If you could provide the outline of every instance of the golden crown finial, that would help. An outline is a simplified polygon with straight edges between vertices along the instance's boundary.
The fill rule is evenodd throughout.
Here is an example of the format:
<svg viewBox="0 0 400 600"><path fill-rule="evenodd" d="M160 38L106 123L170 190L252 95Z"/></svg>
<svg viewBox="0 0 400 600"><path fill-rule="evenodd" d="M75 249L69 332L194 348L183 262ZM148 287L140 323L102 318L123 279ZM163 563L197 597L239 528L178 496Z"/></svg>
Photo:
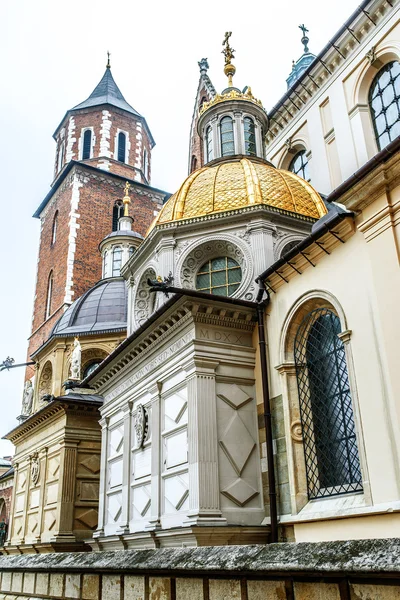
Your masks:
<svg viewBox="0 0 400 600"><path fill-rule="evenodd" d="M109 69L111 68L110 61L110 53L111 52L107 51L107 63L106 68Z"/></svg>
<svg viewBox="0 0 400 600"><path fill-rule="evenodd" d="M129 216L128 208L131 201L129 194L129 190L131 187L131 185L127 180L125 185L124 192L124 196L123 200L124 206L124 217Z"/></svg>
<svg viewBox="0 0 400 600"><path fill-rule="evenodd" d="M228 86L231 87L233 86L232 80L234 73L235 75L236 70L235 66L231 62L234 57L235 50L231 47L229 43L229 39L233 32L226 32L222 45L224 46L222 53L224 54L225 60L224 72L228 79Z"/></svg>

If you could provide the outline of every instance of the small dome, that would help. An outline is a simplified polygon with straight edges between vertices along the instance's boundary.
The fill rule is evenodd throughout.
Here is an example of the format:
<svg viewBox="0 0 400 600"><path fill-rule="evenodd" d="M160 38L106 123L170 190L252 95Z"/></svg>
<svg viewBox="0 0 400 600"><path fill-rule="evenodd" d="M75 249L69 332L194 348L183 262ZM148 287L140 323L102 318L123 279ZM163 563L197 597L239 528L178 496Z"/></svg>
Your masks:
<svg viewBox="0 0 400 600"><path fill-rule="evenodd" d="M253 205L266 205L317 219L328 213L323 200L308 182L291 172L278 169L266 161L255 158L239 157L220 159L192 173L185 181L179 190L164 205L153 225L183 219L193 218L219 212L238 209Z"/></svg>
<svg viewBox="0 0 400 600"><path fill-rule="evenodd" d="M72 304L65 312L53 328L51 335L56 336L71 336L112 331L116 331L125 330L127 326L127 295L125 282L122 277L102 280Z"/></svg>

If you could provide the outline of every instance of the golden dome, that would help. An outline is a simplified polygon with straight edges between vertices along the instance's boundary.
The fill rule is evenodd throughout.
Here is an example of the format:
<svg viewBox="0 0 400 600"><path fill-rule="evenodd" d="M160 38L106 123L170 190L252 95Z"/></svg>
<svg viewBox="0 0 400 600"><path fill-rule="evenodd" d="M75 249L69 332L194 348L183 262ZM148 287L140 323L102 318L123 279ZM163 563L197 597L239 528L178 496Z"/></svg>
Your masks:
<svg viewBox="0 0 400 600"><path fill-rule="evenodd" d="M291 172L277 169L265 161L254 158L239 158L223 159L211 165L206 166L192 173L185 181L178 191L170 197L155 220L151 229L156 225L176 220L193 218L219 212L238 209L253 205L266 205L317 219L326 214L327 210L320 196L308 182Z"/></svg>

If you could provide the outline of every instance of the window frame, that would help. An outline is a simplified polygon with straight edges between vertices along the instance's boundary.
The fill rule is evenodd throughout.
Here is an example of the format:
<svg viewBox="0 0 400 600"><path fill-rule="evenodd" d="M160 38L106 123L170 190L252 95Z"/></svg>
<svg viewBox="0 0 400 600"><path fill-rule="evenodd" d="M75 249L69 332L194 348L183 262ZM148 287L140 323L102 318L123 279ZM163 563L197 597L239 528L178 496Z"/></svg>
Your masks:
<svg viewBox="0 0 400 600"><path fill-rule="evenodd" d="M57 238L58 218L58 210L57 210L54 215L53 219L52 228L51 245L52 247L55 243Z"/></svg>
<svg viewBox="0 0 400 600"><path fill-rule="evenodd" d="M46 298L45 313L45 320L47 320L51 315L51 309L53 290L53 270L51 270L48 277L47 284Z"/></svg>
<svg viewBox="0 0 400 600"><path fill-rule="evenodd" d="M256 125L254 119L250 116L246 115L243 119L243 124L244 154L247 156L252 156L257 157L257 146L256 129ZM250 123L252 128L252 132L246 129L246 123ZM254 145L254 152L248 151L248 146ZM246 138L252 136L254 137L254 141L250 141L250 140Z"/></svg>
<svg viewBox="0 0 400 600"><path fill-rule="evenodd" d="M119 245L115 245L117 246L113 246L112 253L111 271L111 275L112 277L116 277L120 276L120 274L122 266L122 247ZM116 270L115 263L119 261L119 266ZM116 259L115 255L118 253L119 255L119 259ZM114 273L118 268L118 274Z"/></svg>
<svg viewBox="0 0 400 600"><path fill-rule="evenodd" d="M219 124L221 158L222 157L234 156L236 153L236 143L234 127L234 119L229 115L225 115L220 119ZM228 122L229 120L231 124L231 130L227 131L223 131L223 124ZM224 145L226 146L232 144L233 146L233 151L231 152L224 153ZM224 140L224 136L226 136L231 133L232 135L232 140Z"/></svg>
<svg viewBox="0 0 400 600"><path fill-rule="evenodd" d="M213 133L213 129L211 125L208 125L206 129L205 138L205 142L206 164L214 159L214 152Z"/></svg>
<svg viewBox="0 0 400 600"><path fill-rule="evenodd" d="M81 152L81 160L87 160L91 158L92 158L92 150L93 136L93 132L92 128L84 128L82 132L82 140L81 145L82 143ZM89 153L87 157L85 154L85 149L88 150L85 147L85 139L87 136L88 133L90 135L89 142Z"/></svg>
<svg viewBox="0 0 400 600"><path fill-rule="evenodd" d="M211 258L204 262L199 268L196 273L195 280L195 284L196 290L212 294L216 296L232 297L239 288L243 280L243 275L242 268L238 262L229 256L219 256L217 257ZM221 273L225 271L225 283L218 285L213 285L213 274ZM208 275L210 285L206 286L199 286L199 277ZM239 281L229 281L229 274L234 271L238 271L239 275ZM212 268L214 267L213 263L220 260L224 260L225 264L223 268ZM219 290L226 289L226 294L216 294L213 290L217 289ZM236 264L233 266L229 266L228 260ZM230 294L229 292L229 288L234 287Z"/></svg>
<svg viewBox="0 0 400 600"><path fill-rule="evenodd" d="M127 147L127 134L123 131L119 131L117 135L117 160L122 163L126 163ZM121 142L123 139L123 152L121 146Z"/></svg>
<svg viewBox="0 0 400 600"><path fill-rule="evenodd" d="M387 63L377 72L372 81L368 91L368 104L374 132L374 136L378 151L382 150L396 138L400 133L400 60L392 60ZM397 117L389 126L387 116L388 110L393 105L397 110ZM391 86L393 89L393 98L385 107L384 103L384 92ZM377 120L383 116L386 126L380 134L377 127ZM381 111L376 113L372 103L380 96L381 106ZM385 86L381 87L380 81L388 71L390 73L389 80ZM396 77L393 78L391 71L396 63L399 65L399 71ZM391 131L398 122L398 127L399 133L392 138ZM382 147L380 139L387 134L388 140ZM399 89L396 92L395 82L398 80ZM380 90L376 93L374 93L376 89Z"/></svg>
<svg viewBox="0 0 400 600"><path fill-rule="evenodd" d="M298 149L293 157L290 161L287 170L300 177L306 181L310 183L311 179L308 167L309 163L307 156L307 152L305 148L301 149ZM301 157L301 164L300 168L296 171L293 169L295 161ZM306 174L309 176L306 178L299 172L303 172L304 176ZM305 162L303 159L304 156Z"/></svg>

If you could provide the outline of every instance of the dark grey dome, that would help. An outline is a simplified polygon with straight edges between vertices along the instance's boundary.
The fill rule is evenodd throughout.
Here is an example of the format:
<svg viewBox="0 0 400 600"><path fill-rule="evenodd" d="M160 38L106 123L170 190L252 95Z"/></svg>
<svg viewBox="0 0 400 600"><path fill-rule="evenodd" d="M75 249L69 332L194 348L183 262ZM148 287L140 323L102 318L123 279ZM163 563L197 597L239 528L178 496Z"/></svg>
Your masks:
<svg viewBox="0 0 400 600"><path fill-rule="evenodd" d="M121 278L103 279L72 304L55 325L51 334L53 336L69 336L90 334L125 330L127 327L127 294L125 281Z"/></svg>

